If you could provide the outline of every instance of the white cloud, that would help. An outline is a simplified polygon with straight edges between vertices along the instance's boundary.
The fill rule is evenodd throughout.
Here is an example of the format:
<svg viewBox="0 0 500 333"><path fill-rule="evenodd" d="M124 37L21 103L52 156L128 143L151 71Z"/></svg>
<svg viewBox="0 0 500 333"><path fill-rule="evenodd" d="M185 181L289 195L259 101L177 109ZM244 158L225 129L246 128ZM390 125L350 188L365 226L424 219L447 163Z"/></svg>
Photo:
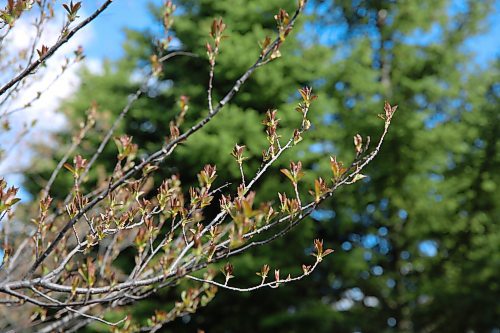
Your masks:
<svg viewBox="0 0 500 333"><path fill-rule="evenodd" d="M98 75L102 75L104 72L104 65L102 60L94 58L87 58L85 61L85 65L88 70L93 74Z"/></svg>
<svg viewBox="0 0 500 333"><path fill-rule="evenodd" d="M7 117L13 130L7 132L0 130L0 148L5 150L12 146L25 124L29 124L36 120L36 124L29 133L4 159L0 160L0 175L8 178L12 181L12 185L19 186L20 177L9 177L9 174L16 173L29 166L33 155L30 151L29 142L49 142L51 134L65 127L66 121L64 115L58 112L61 101L68 97L78 89L80 82L78 72L82 64L71 65L62 76L52 83L61 72L61 65L65 63L66 56L70 59L74 56L73 52L79 46L88 44L94 35L91 24L80 31L68 42L64 45L49 59L44 67L39 68L36 74L29 78L31 84L19 94L12 99L11 103L5 104L4 109L0 109L0 114L6 111L18 109L22 110ZM33 16L26 16L17 22L9 36L4 42L4 47L0 52L5 59L7 51L12 55L30 46L36 33L36 29L32 24ZM51 46L56 42L63 22L60 12L58 18L48 21L36 49L44 45ZM23 106L37 96L38 92L43 92L40 98L35 101L30 108L23 109ZM0 77L0 84L4 84L14 73L3 73ZM98 60L86 59L84 63L89 63L93 68L98 68ZM87 17L82 12L81 17Z"/></svg>

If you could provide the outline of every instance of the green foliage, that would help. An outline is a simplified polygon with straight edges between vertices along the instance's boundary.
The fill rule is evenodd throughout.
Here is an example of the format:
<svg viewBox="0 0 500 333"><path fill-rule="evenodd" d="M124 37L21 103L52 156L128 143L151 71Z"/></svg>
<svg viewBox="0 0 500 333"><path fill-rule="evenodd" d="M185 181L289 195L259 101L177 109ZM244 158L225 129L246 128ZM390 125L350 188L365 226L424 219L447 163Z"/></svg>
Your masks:
<svg viewBox="0 0 500 333"><path fill-rule="evenodd" d="M267 139L261 122L267 109L278 109L283 133L301 116L293 110L294 92L306 83L313 86L319 97L310 111L313 127L299 147L284 157L257 189L257 201L278 200L277 192L285 192L292 197L295 183L287 161L302 161L301 182L311 188L318 177L328 178L342 170L341 161L347 161L355 155L353 135L377 137L381 122L376 116L385 98L401 106L380 158L366 171L368 177L347 188L287 237L231 260L235 277L230 282L243 286L260 280L255 274L265 263L286 273L300 270L300 264L307 261L305 252L316 234L336 249L311 277L290 286L248 294L221 291L208 307L165 328L166 332L192 331L200 327L209 332L409 332L488 332L498 327L500 290L498 285L500 232L499 183L499 65L470 71L472 55L463 50L463 42L479 31L491 2L468 2L464 11L450 12L450 1L322 1L321 8L299 35L288 38L281 51L282 57L259 69L217 119L195 135L161 166L161 176L180 173L184 184L197 183L196 175L204 164L217 164L218 181L238 180L240 172L231 151L236 144L245 145L243 168L248 172L256 171ZM180 111L177 102L183 95L190 97L185 129L208 112L206 91L210 66L204 56L213 18L222 17L227 26L216 63L213 96L217 102L259 54L258 44L277 26L273 16L281 6L290 10L294 1L245 1L179 0L182 15L176 16L172 29L183 50L201 54L201 58L177 57L167 61L161 79L167 88L138 101L122 123L120 132L132 136L139 147L138 155L160 148L169 132L169 122ZM66 107L69 119L76 120L92 99L110 116L99 120L96 133L85 140L79 153L86 158L114 117L122 110L127 98L140 84L129 79L135 69L148 63L150 33L129 32L124 60L105 64L102 74L82 73L83 86ZM173 304L174 291L164 291L146 301L130 309L137 317L162 304ZM340 34L337 24L345 24L347 32L339 37L341 42L327 46L315 43L317 34ZM109 144L97 166L109 172L115 164L116 148ZM70 173L58 178L56 197L65 194L71 183ZM48 167L41 164L32 176L47 178ZM419 37L438 30L438 36L421 43ZM338 155L338 159L329 162L325 155ZM304 197L311 194L299 186ZM95 173L89 177L95 181L100 177Z"/></svg>

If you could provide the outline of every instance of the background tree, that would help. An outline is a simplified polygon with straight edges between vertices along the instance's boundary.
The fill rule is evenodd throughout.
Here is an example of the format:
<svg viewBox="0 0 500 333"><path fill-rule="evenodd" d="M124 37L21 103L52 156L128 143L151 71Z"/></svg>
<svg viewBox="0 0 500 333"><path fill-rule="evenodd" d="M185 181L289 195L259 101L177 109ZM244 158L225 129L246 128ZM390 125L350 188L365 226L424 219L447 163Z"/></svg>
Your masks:
<svg viewBox="0 0 500 333"><path fill-rule="evenodd" d="M314 109L312 137L304 137L303 148L288 158L302 159L308 181L330 168L328 162L319 158L326 153L339 155L346 161L354 154L347 146L356 132L374 135L379 122L371 116L386 97L403 106L389 146L370 169L362 186L345 190L299 230L267 248L260 248L232 261L243 283L250 281L256 266L270 261L281 267L293 266L307 248L312 235L319 235L335 245L336 254L308 280L290 287L244 295L221 291L213 304L165 330L188 331L203 328L209 332L238 331L306 332L312 330L323 332L394 332L488 332L498 327L499 310L495 301L500 296L494 273L498 271L498 207L496 197L498 159L495 109L498 104L498 68L491 66L483 70L471 66L472 57L463 44L478 32L491 8L491 2L409 1L403 3L388 1L318 1L313 3L314 12L299 39L289 38L284 47L289 55L262 69L243 89L220 121L211 125L170 159L168 165L182 166L183 174L194 175L202 164L218 160L228 173L224 178L240 176L237 165L228 153L235 143L247 143L247 156L260 156L264 138L257 120L268 108L290 109L294 85L308 83L321 90ZM216 99L251 61L249 50L275 26L272 15L280 5L287 9L290 3L203 1L178 1L183 11L176 19L174 30L181 49L198 54L205 53L206 29L199 29L199 24L208 27L213 17L222 16L231 28L217 63L213 94ZM189 96L188 124L207 109L206 92L208 69L204 58L176 57L165 67L163 90L149 92L156 98L138 101L125 119L123 131L132 135L144 151L154 149L169 131L165 105L172 105L181 94ZM91 99L115 115L122 110L124 98L141 84L129 80L134 70L148 62L153 32L128 31L127 57L114 64L106 65L103 74L86 73L81 91L66 107L71 119L87 108ZM269 178L259 185L260 193L292 190L284 176ZM132 309L139 316L170 298L171 294L162 294ZM285 128L295 120L282 113L282 123ZM104 157L100 162L103 168L112 168ZM165 174L177 173L179 169L164 169ZM183 177L183 182L194 183L197 179ZM246 164L247 170L255 170L258 165ZM111 148L104 156L114 156ZM227 314L223 322L220 313Z"/></svg>
<svg viewBox="0 0 500 333"><path fill-rule="evenodd" d="M340 21L348 27L339 47L344 57L333 66L327 91L339 105L332 113L328 133L347 133L354 126L362 126L364 134L372 126L362 114L370 110L381 97L390 96L404 106L395 135L390 138L391 146L375 164L368 183L335 200L327 216L335 216L333 221L324 221L324 238L333 240L344 248L331 260L326 281L317 297L323 296L324 318L330 318L330 326L340 332L425 331L445 332L488 331L498 326L498 308L486 306L492 311L481 312L496 289L494 282L485 277L481 287L465 290L450 286L449 281L460 275L461 282L477 280L472 276L468 277L458 261L468 259L473 247L467 244L455 233L469 235L474 234L469 218L456 216L466 202L456 188L467 189L470 201L482 201L481 194L468 192L475 186L463 179L470 179L464 165L458 166L449 160L451 155L464 161L469 152L478 150L466 137L470 130L466 118L478 119L487 112L484 103L489 74L481 71L482 82L473 79L474 71L468 72L472 55L463 49L464 42L477 33L490 8L488 3L468 3L458 9L450 2L371 2L357 3L347 2L324 2L336 15L324 16L338 25ZM491 225L497 213L476 205L474 211L484 217L482 226ZM476 256L473 262L488 262L486 271L495 270L498 264L487 255L481 259ZM444 300L442 290L447 290L446 295L457 300L451 304ZM451 168L459 176L453 181L448 175ZM490 177L484 166L478 178ZM497 139L490 137L487 141L494 146ZM482 251L491 253L492 249L487 245ZM310 308L298 306L307 314ZM285 322L298 316L294 312ZM352 114L360 115L360 119L352 118ZM490 96L488 105L495 105ZM488 289L488 295L478 296ZM482 164L476 156L475 163Z"/></svg>

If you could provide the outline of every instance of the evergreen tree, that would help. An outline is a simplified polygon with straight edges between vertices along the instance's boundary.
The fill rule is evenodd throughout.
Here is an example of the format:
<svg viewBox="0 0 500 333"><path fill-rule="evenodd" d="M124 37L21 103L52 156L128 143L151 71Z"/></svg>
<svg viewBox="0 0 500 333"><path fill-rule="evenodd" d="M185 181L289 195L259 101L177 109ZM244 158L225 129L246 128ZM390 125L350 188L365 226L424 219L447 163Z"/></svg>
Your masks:
<svg viewBox="0 0 500 333"><path fill-rule="evenodd" d="M314 1L317 10L300 34L288 39L282 50L283 57L257 71L224 113L165 163L164 175L179 172L184 182L196 182L194 176L204 164L216 162L221 179L238 179L239 171L230 152L235 143L246 143L248 155L258 161L265 139L259 122L267 108L279 108L284 132L296 117L291 102L298 87L308 83L317 90L320 97L312 113L314 129L304 144L281 161L302 159L307 171L306 182L328 174L329 164L324 155L339 155L340 160L347 161L353 156L352 137L356 133L376 137L381 120L375 117L385 98L401 106L385 150L367 171L368 178L344 190L298 229L283 239L233 260L238 277L236 283L245 284L255 280L254 272L265 262L286 271L305 261L304 253L314 234L320 235L337 250L311 278L290 286L248 294L221 291L209 306L165 329L169 332L190 331L201 328L209 332L488 332L498 327L500 293L495 278L498 272L499 217L498 178L498 71L472 73L470 65L472 55L463 49L464 42L479 31L492 3L468 1L458 8L456 2L427 0L398 2L386 0L370 1ZM214 98L219 99L257 56L257 44L275 28L274 15L280 6L291 10L291 1L243 1L180 0L181 14L175 18L174 30L181 49L203 55L210 23L214 17L222 16L229 29L216 65ZM155 93L154 98L140 99L124 120L121 131L133 136L143 152L158 149L168 131L168 122L179 109L172 108L183 94L189 96L188 125L207 112L206 93L209 66L204 58L177 57L170 60L161 79L166 88ZM68 118L76 119L93 99L114 117L122 110L125 96L137 89L138 83L130 81L131 73L148 62L151 32L128 31L125 58L114 64L107 64L101 74L84 73L81 90L67 105ZM261 200L272 199L276 192L292 190L283 177L269 177L257 188ZM173 297L167 290L134 307L135 315L146 314L159 303ZM99 163L109 170L115 147L110 146ZM256 170L256 162L245 165L249 170ZM84 149L100 139L91 137Z"/></svg>
<svg viewBox="0 0 500 333"><path fill-rule="evenodd" d="M427 297L426 306L416 312L415 321L417 330L424 330L430 327L437 332L460 332L464 331L487 332L493 331L500 326L500 309L497 301L500 296L496 275L500 268L499 245L500 232L498 223L500 215L498 183L500 156L499 118L498 109L500 95L499 84L500 66L498 60L495 65L467 77L466 102L457 107L454 113L449 113L450 120L442 127L453 134L453 149L449 151L446 170L439 191L443 195L441 201L447 205L447 224L442 223L433 229L434 237L439 247L437 257L429 266L422 288Z"/></svg>
<svg viewBox="0 0 500 333"><path fill-rule="evenodd" d="M490 8L488 3L469 2L461 8L454 8L452 2L421 1L397 2L384 1L362 2L340 1L330 3L334 24L348 27L340 46L341 58L333 67L327 85L332 98L326 105L331 105L328 127L318 131L317 139L336 138L331 141L323 141L321 147L346 152L346 147L341 146L352 132L370 133L374 121L365 115L376 108L381 99L386 98L402 106L386 149L368 171L370 179L334 200L330 209L317 217L327 217L321 224L324 238L342 246L342 250L329 260L329 269L319 281L324 281L316 298L324 297L315 310L323 313L324 331L349 332L356 330L364 332L465 332L470 331L487 332L498 326L498 309L490 300L498 298L498 290L490 274L498 267L498 259L484 253L495 251L488 245L470 255L475 244L497 244L498 231L493 223L499 208L482 193L482 178L490 192L494 181L490 175L495 163L483 155L494 157L498 138L486 136L495 129L482 128L477 117L482 112L483 126L488 115L492 125L496 122L487 109L499 105L490 86L489 98L484 99L489 82L485 73L469 81L472 55L463 49L464 42L478 31ZM303 301L303 307L281 321L294 327L293 320L311 314L311 306ZM466 136L471 130L467 124L472 119L486 138ZM463 181L471 164L478 166L474 170L476 182ZM477 216L483 216L478 228L475 232L472 225ZM463 165L451 167L450 157L462 161ZM474 278L475 270L484 272L484 278ZM484 240L490 229L492 242ZM461 283L469 287L460 291ZM448 176L450 172L455 174L455 180ZM470 265L462 262L469 258ZM478 153L478 143L483 145ZM465 198L472 200L465 205ZM486 305L488 311L480 311Z"/></svg>

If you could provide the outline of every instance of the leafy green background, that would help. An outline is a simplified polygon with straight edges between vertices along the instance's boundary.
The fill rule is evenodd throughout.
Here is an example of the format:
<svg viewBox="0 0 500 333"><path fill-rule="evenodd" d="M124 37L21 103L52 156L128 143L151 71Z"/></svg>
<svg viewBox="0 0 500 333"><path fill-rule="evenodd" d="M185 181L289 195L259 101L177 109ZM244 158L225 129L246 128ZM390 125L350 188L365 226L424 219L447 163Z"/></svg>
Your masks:
<svg viewBox="0 0 500 333"><path fill-rule="evenodd" d="M277 107L285 138L300 117L293 109L298 100L297 88L310 84L319 96L311 112L313 127L300 144L279 163L257 187L259 201L276 200L278 191L292 191L279 169L292 160L302 160L306 170L305 185L318 176L329 177L328 155L336 155L346 162L353 156L352 137L358 133L377 138L383 125L378 116L386 99L400 107L379 157L365 170L369 178L343 190L287 237L231 260L236 269L234 283L242 286L254 284L260 279L254 274L265 263L284 272L298 272L300 264L312 261L308 255L313 238L323 238L328 247L335 249L314 274L298 283L251 293L220 291L210 305L165 327L163 332L194 332L199 328L209 332L497 332L500 328L500 190L499 61L478 67L463 43L480 32L493 1L463 1L462 10L450 10L451 2L442 0L372 1L322 0L310 2L307 12L281 50L283 57L259 69L218 117L181 147L160 168L161 177L180 172L184 185L196 182L196 173L207 163L217 164L220 180L237 181L239 172L230 152L235 143L248 145L248 176L257 169L266 140L261 121L266 110ZM296 2L285 0L179 0L173 31L183 50L200 54L200 58L181 57L170 59L161 78L164 87L136 103L118 131L132 135L142 154L159 149L169 131L168 124L178 111L175 103L182 94L191 97L186 127L207 113L206 89L209 68L204 53L212 18L222 16L228 28L216 66L214 96L218 100L259 55L258 42L275 32L274 15L280 7L292 12ZM98 131L83 144L79 153L88 158L104 132L139 84L130 79L133 72L147 67L152 31L127 31L126 54L120 61L106 63L102 73L81 72L83 84L76 95L65 103L64 110L75 129L90 101L96 101L109 115L98 120ZM166 290L127 309L138 319L145 318L156 308L167 310L178 295L176 290ZM50 171L65 150L66 133L52 159L36 164L27 175L29 191L38 194L40 179L48 179ZM115 147L110 143L95 170L109 170L115 161ZM57 179L54 196L64 196L72 181L63 175ZM86 332L103 331L102 325L87 327ZM437 37L424 38L437 30Z"/></svg>

